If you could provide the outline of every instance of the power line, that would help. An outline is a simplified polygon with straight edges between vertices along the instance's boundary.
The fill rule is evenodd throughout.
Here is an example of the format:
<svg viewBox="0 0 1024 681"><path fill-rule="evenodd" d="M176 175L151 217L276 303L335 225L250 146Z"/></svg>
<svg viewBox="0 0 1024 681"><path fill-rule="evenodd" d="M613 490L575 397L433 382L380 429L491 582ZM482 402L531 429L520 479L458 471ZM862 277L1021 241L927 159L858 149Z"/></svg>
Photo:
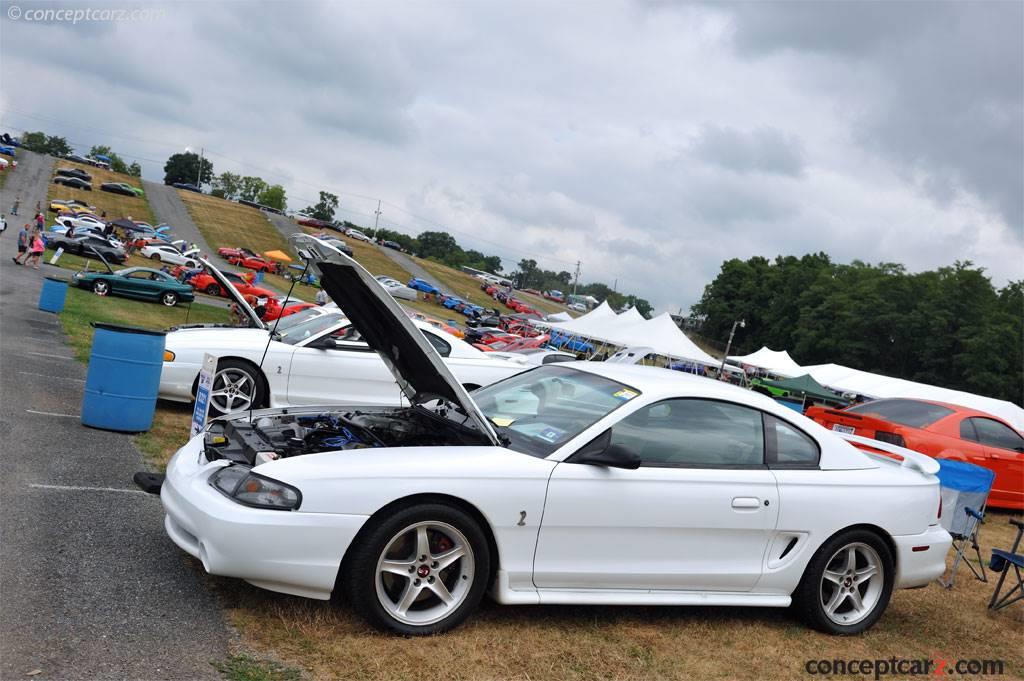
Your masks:
<svg viewBox="0 0 1024 681"><path fill-rule="evenodd" d="M353 192L333 189L331 193L371 201L378 201L378 206L373 215L375 219L375 228L379 221L382 206L387 206L418 221L477 243L485 244L510 254L562 265L572 265L572 262L546 254L539 254L510 246L507 242L490 240L473 233L464 231L411 212L399 205L379 198ZM29 113L6 107L0 112L17 116L51 122L60 126L93 131L107 137L122 139L166 149L181 149L187 145L132 136L78 123L69 123L49 116ZM286 176L266 168L232 158L215 151L211 150L205 152L207 156L218 157L242 167L251 168L259 172L261 177L279 178L291 184L300 184L319 190L323 188L323 184L316 184L291 176ZM158 164L163 162L159 160L125 154L121 158ZM407 232L413 232L414 228L394 220L388 220L392 225L401 228ZM311 205L317 203L307 197L293 195L294 198ZM371 215L348 209L346 212L367 217ZM74 143L74 146L87 146L83 143Z"/></svg>

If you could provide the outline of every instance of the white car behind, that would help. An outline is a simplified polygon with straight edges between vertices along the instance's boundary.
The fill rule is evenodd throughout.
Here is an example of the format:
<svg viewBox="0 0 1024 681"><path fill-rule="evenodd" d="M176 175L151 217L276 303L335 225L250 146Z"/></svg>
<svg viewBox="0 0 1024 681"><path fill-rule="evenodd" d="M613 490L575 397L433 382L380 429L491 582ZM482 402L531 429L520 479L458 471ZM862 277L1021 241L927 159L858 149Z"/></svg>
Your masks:
<svg viewBox="0 0 1024 681"><path fill-rule="evenodd" d="M183 253L172 245L154 244L148 244L139 250L139 254L155 261L167 263L175 265L183 265L190 268L194 268L198 266L199 253L198 249L189 250Z"/></svg>

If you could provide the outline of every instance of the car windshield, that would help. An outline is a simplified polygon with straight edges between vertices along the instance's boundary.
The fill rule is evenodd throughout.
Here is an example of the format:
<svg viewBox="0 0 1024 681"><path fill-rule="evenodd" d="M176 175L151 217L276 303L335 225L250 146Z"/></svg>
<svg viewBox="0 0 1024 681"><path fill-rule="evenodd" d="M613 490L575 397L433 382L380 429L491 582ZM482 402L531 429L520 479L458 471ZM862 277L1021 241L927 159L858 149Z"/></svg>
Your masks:
<svg viewBox="0 0 1024 681"><path fill-rule="evenodd" d="M488 419L496 426L500 436L507 438L509 449L541 458L548 456L565 443L619 407L639 395L640 391L615 381L587 372L562 366L542 366L472 392L472 399Z"/></svg>
<svg viewBox="0 0 1024 681"><path fill-rule="evenodd" d="M849 408L846 412L876 417L891 422L916 428L923 428L955 412L951 409L935 404L915 400L903 399L888 399L869 402Z"/></svg>
<svg viewBox="0 0 1024 681"><path fill-rule="evenodd" d="M279 320L275 320L277 333L281 334L294 327L309 321L313 318L324 315L323 309L319 307L315 307L306 309L294 314L279 318ZM272 324L270 328L274 328Z"/></svg>
<svg viewBox="0 0 1024 681"><path fill-rule="evenodd" d="M336 326L344 320L344 316L338 313L329 313L316 316L296 324L291 325L282 330L283 325L278 325L277 332L277 339L282 342L293 345L308 339Z"/></svg>

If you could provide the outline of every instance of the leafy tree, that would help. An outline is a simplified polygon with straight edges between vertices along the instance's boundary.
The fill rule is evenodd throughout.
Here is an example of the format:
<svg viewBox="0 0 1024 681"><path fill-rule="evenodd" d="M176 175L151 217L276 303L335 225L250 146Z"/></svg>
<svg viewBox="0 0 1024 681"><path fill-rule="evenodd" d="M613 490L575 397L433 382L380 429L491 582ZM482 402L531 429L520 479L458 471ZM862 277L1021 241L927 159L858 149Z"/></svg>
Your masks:
<svg viewBox="0 0 1024 681"><path fill-rule="evenodd" d="M337 195L321 190L319 193L319 200L316 205L307 207L300 212L319 220L330 222L334 220L335 211L339 205L339 199Z"/></svg>
<svg viewBox="0 0 1024 681"><path fill-rule="evenodd" d="M89 151L88 156L95 158L98 156L104 156L110 159L110 165L112 171L124 174L128 174L128 166L121 157L114 152L109 146L101 145L94 145Z"/></svg>
<svg viewBox="0 0 1024 681"><path fill-rule="evenodd" d="M241 176L231 172L225 171L212 180L213 190L211 193L226 199L233 200L238 196L241 186Z"/></svg>
<svg viewBox="0 0 1024 681"><path fill-rule="evenodd" d="M23 133L21 140L23 147L30 151L43 154L47 154L59 157L64 157L72 152L72 148L64 137L56 136L48 136L44 132L39 131L35 132L27 132Z"/></svg>
<svg viewBox="0 0 1024 681"><path fill-rule="evenodd" d="M198 185L211 183L213 176L213 163L205 158L200 159L199 155L192 152L175 153L169 157L164 167L165 175L164 182L168 185L176 183L189 183L196 184L198 179Z"/></svg>
<svg viewBox="0 0 1024 681"><path fill-rule="evenodd" d="M537 264L535 260L531 259L523 259L518 262L519 272L519 288L529 288L534 279L533 275L537 268Z"/></svg>
<svg viewBox="0 0 1024 681"><path fill-rule="evenodd" d="M238 194L238 198L242 200L251 201L255 202L259 196L268 188L268 184L261 178L253 176L245 176L240 179Z"/></svg>
<svg viewBox="0 0 1024 681"><path fill-rule="evenodd" d="M256 201L262 205L284 211L287 205L285 190L282 185L277 184L266 187L259 195Z"/></svg>
<svg viewBox="0 0 1024 681"><path fill-rule="evenodd" d="M141 177L142 170L139 163L133 161L129 166L127 170L128 174L133 177Z"/></svg>
<svg viewBox="0 0 1024 681"><path fill-rule="evenodd" d="M454 237L446 232L436 231L426 231L419 234L417 238L418 244L418 253L420 257L429 258L435 258L442 262L447 262L447 258L458 251L462 251Z"/></svg>

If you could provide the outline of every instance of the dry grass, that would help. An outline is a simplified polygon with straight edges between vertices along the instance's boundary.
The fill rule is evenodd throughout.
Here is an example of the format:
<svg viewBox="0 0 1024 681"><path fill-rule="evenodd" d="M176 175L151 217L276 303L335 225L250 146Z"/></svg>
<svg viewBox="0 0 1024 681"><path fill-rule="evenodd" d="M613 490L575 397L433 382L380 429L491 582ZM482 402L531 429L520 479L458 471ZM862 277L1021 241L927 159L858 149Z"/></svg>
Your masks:
<svg viewBox="0 0 1024 681"><path fill-rule="evenodd" d="M289 251L286 241L262 212L256 209L219 198L184 190L177 190L191 217L209 245L214 251L223 247L244 247L261 254L269 250Z"/></svg>
<svg viewBox="0 0 1024 681"><path fill-rule="evenodd" d="M108 221L124 217L155 224L154 216L145 197L132 197L101 191L99 185L108 182L122 182L137 187L142 187L138 178L60 159L56 159L53 177L56 177L56 170L60 168L77 168L87 171L92 177L93 191L80 190L53 183L51 178L47 194L47 202L57 199L66 200L75 199L96 207L96 214L101 215L105 210ZM52 224L53 213L46 211L47 206L42 206Z"/></svg>
<svg viewBox="0 0 1024 681"><path fill-rule="evenodd" d="M743 608L500 606L488 602L466 625L441 637L405 639L371 631L345 607L274 594L231 580L213 579L229 604L229 615L249 645L270 650L280 659L306 669L313 678L369 679L387 681L420 677L425 669L444 679L729 679L774 680L808 678L803 666L807 660L865 658L988 658L1005 660L1005 678L1022 678L1024 666L1024 603L991 614L985 609L994 585L975 582L963 568L955 588L949 592L934 584L925 589L896 592L883 619L865 635L847 638L826 636L806 628L786 610ZM985 557L992 546L1009 548L1015 531L1007 522L1009 514L992 512L981 534Z"/></svg>

